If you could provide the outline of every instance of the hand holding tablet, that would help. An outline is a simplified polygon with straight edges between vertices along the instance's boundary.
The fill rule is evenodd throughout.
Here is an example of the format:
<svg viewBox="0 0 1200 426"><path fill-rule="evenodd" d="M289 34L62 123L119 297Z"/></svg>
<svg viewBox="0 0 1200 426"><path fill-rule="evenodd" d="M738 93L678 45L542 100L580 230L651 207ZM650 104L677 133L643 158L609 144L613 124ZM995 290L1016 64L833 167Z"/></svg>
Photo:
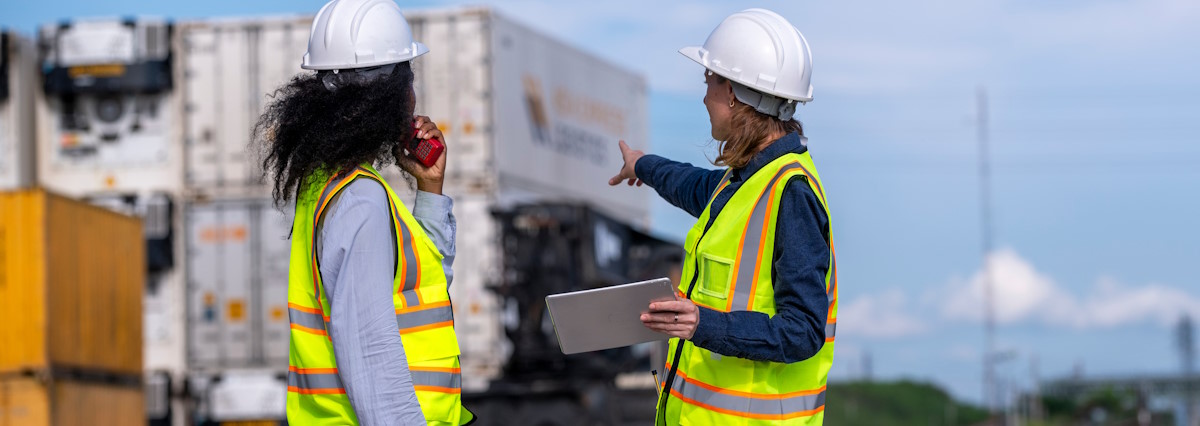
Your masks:
<svg viewBox="0 0 1200 426"><path fill-rule="evenodd" d="M649 307L651 303L676 301L675 289L668 278L547 296L546 301L560 346L564 354L571 354L608 349L670 338L672 336L649 329L641 320L642 315L650 312Z"/></svg>

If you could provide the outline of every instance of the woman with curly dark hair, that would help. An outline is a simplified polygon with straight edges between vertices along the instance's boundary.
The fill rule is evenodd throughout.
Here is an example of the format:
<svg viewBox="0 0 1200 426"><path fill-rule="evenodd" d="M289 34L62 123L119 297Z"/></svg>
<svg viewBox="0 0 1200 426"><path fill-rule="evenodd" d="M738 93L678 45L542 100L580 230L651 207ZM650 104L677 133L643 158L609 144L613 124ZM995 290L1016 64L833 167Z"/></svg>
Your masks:
<svg viewBox="0 0 1200 426"><path fill-rule="evenodd" d="M411 30L396 4L390 0L334 0L323 7L315 19L302 67L317 72L299 76L280 89L254 129L264 151L263 174L272 178L276 205L295 204L288 292L290 339L287 409L289 424L468 424L475 417L461 406L459 355L448 291L454 254L455 223L450 199L441 194L446 161L442 133L428 117L414 115L414 76L410 62L429 50L412 39ZM415 180L418 191L411 213L375 168L397 164Z"/></svg>

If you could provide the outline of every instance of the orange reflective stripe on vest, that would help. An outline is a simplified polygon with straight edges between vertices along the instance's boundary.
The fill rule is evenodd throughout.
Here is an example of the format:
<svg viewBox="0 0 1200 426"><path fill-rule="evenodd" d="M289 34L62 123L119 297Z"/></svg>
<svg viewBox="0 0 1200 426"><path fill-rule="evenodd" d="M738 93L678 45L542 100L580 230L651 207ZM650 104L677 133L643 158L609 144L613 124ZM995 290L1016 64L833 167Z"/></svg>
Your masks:
<svg viewBox="0 0 1200 426"><path fill-rule="evenodd" d="M336 368L318 368L304 369L293 367L289 367L288 378L288 391L304 394L344 394L345 390L343 384L338 376Z"/></svg>
<svg viewBox="0 0 1200 426"><path fill-rule="evenodd" d="M410 369L414 386L419 390L456 394L461 393L461 368L412 367Z"/></svg>
<svg viewBox="0 0 1200 426"><path fill-rule="evenodd" d="M320 310L301 306L293 303L289 303L288 308L289 320L291 328L315 334L327 336L328 325L329 319L323 315Z"/></svg>
<svg viewBox="0 0 1200 426"><path fill-rule="evenodd" d="M401 334L410 333L438 327L453 325L453 310L448 300L445 302L428 304L396 310L396 318Z"/></svg>

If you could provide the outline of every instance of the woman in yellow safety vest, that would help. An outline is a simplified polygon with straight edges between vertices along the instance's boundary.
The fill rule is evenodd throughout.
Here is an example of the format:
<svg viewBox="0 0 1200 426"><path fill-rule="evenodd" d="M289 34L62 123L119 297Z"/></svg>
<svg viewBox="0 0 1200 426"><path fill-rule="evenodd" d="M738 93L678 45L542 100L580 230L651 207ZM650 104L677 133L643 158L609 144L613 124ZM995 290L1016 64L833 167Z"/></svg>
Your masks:
<svg viewBox="0 0 1200 426"><path fill-rule="evenodd" d="M411 61L429 50L414 40L408 23L393 0L334 0L325 5L315 18L302 68L316 72L301 75L279 89L255 129L264 146L263 174L273 180L275 202L295 205L287 296L290 330L287 414L290 425L406 424L463 425L475 419L461 404L459 354L448 290L454 249L455 224L450 199L441 194L446 160L445 151L414 149L433 161L419 162L405 155L410 140L444 141L443 135L428 117L414 116L415 94ZM415 180L418 192L411 212L375 167L396 163Z"/></svg>
<svg viewBox="0 0 1200 426"><path fill-rule="evenodd" d="M836 266L825 191L810 155L801 124L793 118L797 104L812 101L811 58L807 41L786 19L768 10L750 9L730 15L710 35L703 46L684 48L679 52L704 66L707 92L703 100L709 114L712 136L721 145L714 163L723 170L704 169L633 150L621 141L624 168L609 183L648 184L669 202L698 218L685 239L686 254L677 301L652 303L641 321L649 328L676 337L670 340L665 376L660 389L656 425L818 425L823 423L826 379L832 362L837 312Z"/></svg>

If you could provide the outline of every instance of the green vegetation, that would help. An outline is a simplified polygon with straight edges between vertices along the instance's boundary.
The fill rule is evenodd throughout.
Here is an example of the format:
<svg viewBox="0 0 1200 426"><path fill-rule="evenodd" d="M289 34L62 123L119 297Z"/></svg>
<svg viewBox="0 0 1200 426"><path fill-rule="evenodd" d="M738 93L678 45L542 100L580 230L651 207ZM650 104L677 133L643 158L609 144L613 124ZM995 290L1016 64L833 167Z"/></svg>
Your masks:
<svg viewBox="0 0 1200 426"><path fill-rule="evenodd" d="M1041 423L1034 423L1033 426L1050 425L1068 425L1084 423L1099 425L1117 425L1140 424L1138 420L1140 412L1144 411L1144 401L1135 393L1126 390L1108 389L1101 389L1073 398L1063 398L1043 397L1042 401L1048 421ZM1147 412L1141 413L1148 416L1150 425L1176 425L1172 412Z"/></svg>
<svg viewBox="0 0 1200 426"><path fill-rule="evenodd" d="M942 389L933 384L907 381L885 382L859 382L830 383L828 390L824 424L842 426L905 426L909 425L932 426L977 426L989 424L989 414L981 408L956 401ZM1037 408L1031 406L1033 399L1026 399L1017 411L1028 426L1063 426L1085 424L1108 426L1138 424L1139 413L1148 418L1152 426L1174 425L1173 415L1166 412L1144 412L1144 401L1135 393L1112 389L1104 389L1068 398L1041 397ZM1031 411L1041 413L1041 420L1031 420L1027 417Z"/></svg>
<svg viewBox="0 0 1200 426"><path fill-rule="evenodd" d="M986 421L989 415L982 409L955 401L942 389L932 384L907 381L892 382L852 382L830 383L827 393L827 409L825 415L825 424L844 426L903 426L912 425L929 426L976 425Z"/></svg>

